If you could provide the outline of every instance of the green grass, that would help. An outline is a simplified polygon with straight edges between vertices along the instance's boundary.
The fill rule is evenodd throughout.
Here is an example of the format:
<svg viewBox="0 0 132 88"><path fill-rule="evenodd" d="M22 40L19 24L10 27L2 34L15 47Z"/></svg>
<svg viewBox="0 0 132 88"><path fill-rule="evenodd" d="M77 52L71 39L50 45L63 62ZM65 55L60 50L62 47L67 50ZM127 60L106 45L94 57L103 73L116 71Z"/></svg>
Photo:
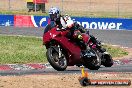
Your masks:
<svg viewBox="0 0 132 88"><path fill-rule="evenodd" d="M132 13L130 12L123 12L121 13L120 11L119 15L117 12L93 12L85 11L77 12L73 11L75 12L69 11L71 12L64 12L64 14L69 14L70 16L85 17L93 17L108 18L132 18ZM48 16L48 15L47 11L46 13L42 13L42 11L33 12L29 12L25 10L13 11L4 10L0 10L0 14L4 14L15 15L31 15L44 16Z"/></svg>
<svg viewBox="0 0 132 88"><path fill-rule="evenodd" d="M6 36L0 35L0 64L11 63L42 63L46 62L45 53L45 47L42 46L42 40L41 38L29 37L12 36Z"/></svg>
<svg viewBox="0 0 132 88"><path fill-rule="evenodd" d="M91 12L85 11L81 11L81 13L71 12L65 12L68 14L72 16L76 16L79 17L77 16L82 17L94 17L97 18L95 17L104 18L132 18L132 13L130 12L122 12L121 14L121 11L119 15L117 12Z"/></svg>
<svg viewBox="0 0 132 88"><path fill-rule="evenodd" d="M42 40L41 38L31 37L14 36L12 36L0 35L0 64L8 64L21 63L19 64L24 63L46 63L47 61L45 54L46 50L44 46L42 44ZM110 53L111 53L113 57L117 57L126 55L129 53L119 48L114 48L110 46L105 45L104 47L106 47Z"/></svg>
<svg viewBox="0 0 132 88"><path fill-rule="evenodd" d="M0 14L9 15L31 15L44 16L48 16L48 13L42 13L42 11L33 12L29 12L25 10L20 10L16 11L18 10L14 11L2 10L0 10Z"/></svg>
<svg viewBox="0 0 132 88"><path fill-rule="evenodd" d="M128 52L121 48L117 47L113 47L110 45L103 45L103 47L105 47L112 56L113 57L121 57L129 54L128 53Z"/></svg>

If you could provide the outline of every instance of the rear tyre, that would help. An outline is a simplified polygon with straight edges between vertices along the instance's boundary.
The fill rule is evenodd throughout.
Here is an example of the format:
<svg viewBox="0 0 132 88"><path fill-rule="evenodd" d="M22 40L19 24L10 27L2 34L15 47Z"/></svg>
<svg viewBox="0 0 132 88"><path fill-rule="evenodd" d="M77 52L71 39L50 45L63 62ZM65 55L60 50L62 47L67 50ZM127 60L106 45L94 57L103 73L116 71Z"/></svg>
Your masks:
<svg viewBox="0 0 132 88"><path fill-rule="evenodd" d="M47 54L46 52L47 59L50 64L55 70L60 71L64 71L67 67L67 61L66 56L62 53L61 57L59 59L59 53L52 47L51 47L47 49Z"/></svg>

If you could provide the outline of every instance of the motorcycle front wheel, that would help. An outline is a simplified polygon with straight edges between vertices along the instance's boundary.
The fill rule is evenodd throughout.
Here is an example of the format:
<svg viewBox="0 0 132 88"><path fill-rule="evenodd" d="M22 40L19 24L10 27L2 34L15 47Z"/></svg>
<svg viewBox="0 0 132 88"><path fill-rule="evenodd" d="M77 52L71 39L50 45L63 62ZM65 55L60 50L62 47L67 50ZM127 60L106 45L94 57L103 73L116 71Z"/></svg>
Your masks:
<svg viewBox="0 0 132 88"><path fill-rule="evenodd" d="M107 53L103 53L102 58L102 65L104 65L106 67L111 67L114 63L111 55Z"/></svg>
<svg viewBox="0 0 132 88"><path fill-rule="evenodd" d="M53 47L49 47L51 48L48 48L46 53L47 59L50 64L55 70L60 71L64 71L67 67L67 61L66 56L62 53L61 57L59 57L59 52L55 49Z"/></svg>
<svg viewBox="0 0 132 88"><path fill-rule="evenodd" d="M93 70L98 70L99 69L101 65L101 61L99 51L96 49L91 49L90 52L96 55L94 56L89 57L91 58L87 58L87 60L85 60L85 65L88 69ZM89 60L88 61L88 59L89 59Z"/></svg>

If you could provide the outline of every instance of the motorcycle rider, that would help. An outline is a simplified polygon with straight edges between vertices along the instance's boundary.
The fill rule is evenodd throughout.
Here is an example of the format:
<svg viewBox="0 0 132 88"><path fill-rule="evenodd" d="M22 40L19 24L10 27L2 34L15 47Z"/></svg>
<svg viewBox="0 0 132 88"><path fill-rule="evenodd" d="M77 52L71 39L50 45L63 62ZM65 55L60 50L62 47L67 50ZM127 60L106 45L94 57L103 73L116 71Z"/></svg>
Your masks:
<svg viewBox="0 0 132 88"><path fill-rule="evenodd" d="M64 28L64 30L68 28L69 30L70 28L70 32L68 34L68 38L73 39L71 38L75 38L72 40L76 39L76 41L82 41L80 42L76 42L80 45L84 44L82 40L83 40L82 35L81 33L85 33L85 31L83 27L76 22L73 21L70 16L66 14L67 15L61 15L59 8L55 7L51 7L53 8L50 8L49 13L50 20L50 24L46 26L45 30L48 30L52 28L53 27L57 26L57 30L63 30ZM76 28L78 30L80 30L75 32L74 32ZM80 43L82 44L79 44Z"/></svg>
<svg viewBox="0 0 132 88"><path fill-rule="evenodd" d="M45 29L45 32L56 26L57 26L57 30L63 30L64 28L64 30L68 28L69 30L70 28L70 32L68 34L68 38L75 40L76 40L76 43L78 43L80 47L81 45L86 48L86 45L83 40L82 33L85 33L85 28L84 30L83 26L79 25L78 23L73 21L70 16L66 14L67 15L61 15L59 8L55 7L53 7L49 9L50 24L47 25ZM91 38L93 43L97 43L97 42L94 36L90 35ZM100 49L102 52L101 48Z"/></svg>

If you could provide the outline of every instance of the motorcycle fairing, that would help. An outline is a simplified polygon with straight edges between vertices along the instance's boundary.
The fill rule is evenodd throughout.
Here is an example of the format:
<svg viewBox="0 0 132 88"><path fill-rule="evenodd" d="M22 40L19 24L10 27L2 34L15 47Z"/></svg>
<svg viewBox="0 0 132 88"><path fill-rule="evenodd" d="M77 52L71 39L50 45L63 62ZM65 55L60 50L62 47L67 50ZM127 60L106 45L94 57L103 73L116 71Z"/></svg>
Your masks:
<svg viewBox="0 0 132 88"><path fill-rule="evenodd" d="M47 43L51 41L52 40L57 41L57 44L58 42L61 46L62 48L63 46L64 51L65 49L67 53L68 51L67 55L68 53L68 65L72 65L71 66L76 64L74 63L81 63L81 58L80 60L81 54L81 50L79 46L77 45L75 45L75 43L71 41L65 36L66 34L66 32L56 31L54 28L52 29L48 32L46 34L45 33L43 37L45 37L43 39L45 43Z"/></svg>

